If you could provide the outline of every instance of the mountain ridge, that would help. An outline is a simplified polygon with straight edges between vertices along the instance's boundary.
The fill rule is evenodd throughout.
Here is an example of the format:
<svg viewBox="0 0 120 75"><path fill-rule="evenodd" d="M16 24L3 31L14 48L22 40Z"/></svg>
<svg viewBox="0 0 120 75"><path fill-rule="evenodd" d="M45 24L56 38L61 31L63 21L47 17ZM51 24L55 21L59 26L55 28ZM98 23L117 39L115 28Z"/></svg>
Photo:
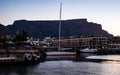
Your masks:
<svg viewBox="0 0 120 75"><path fill-rule="evenodd" d="M1 24L0 25L0 35L5 35L9 34L11 35L15 35L18 29L19 30L21 28L22 28L29 34L27 35L35 38L39 38L44 39L42 38L50 36L53 37L58 37L59 25L59 20L37 20L33 21L23 20L17 20L11 25L5 26ZM96 35L100 35L108 37L112 37L113 35L108 33L108 32L102 29L102 25L100 24L95 23L91 22L88 22L87 19L70 19L68 20L61 20L62 23L61 28L61 37L77 36L87 36Z"/></svg>

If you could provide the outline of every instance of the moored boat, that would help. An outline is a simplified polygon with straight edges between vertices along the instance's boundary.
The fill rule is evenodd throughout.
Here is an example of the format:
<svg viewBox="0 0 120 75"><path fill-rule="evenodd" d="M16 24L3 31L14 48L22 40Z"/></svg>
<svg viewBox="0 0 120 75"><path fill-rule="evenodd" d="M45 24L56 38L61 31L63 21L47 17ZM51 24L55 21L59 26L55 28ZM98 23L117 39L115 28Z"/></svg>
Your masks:
<svg viewBox="0 0 120 75"><path fill-rule="evenodd" d="M4 51L6 50L0 50L0 63L7 63L5 62L9 63L13 62L12 63L14 62L17 63L17 62L21 62L34 63L39 62L40 58L40 54L39 50L10 50Z"/></svg>
<svg viewBox="0 0 120 75"><path fill-rule="evenodd" d="M30 46L27 45L19 46L21 45L15 45L13 46L8 46L10 47L6 46L4 47L6 48L1 48L0 51L0 64L2 64L6 63L4 64L8 63L7 64L11 63L15 64L13 63L28 63L26 64L31 63L39 63L41 60L42 54L39 49L29 45ZM25 47L27 46L27 48Z"/></svg>
<svg viewBox="0 0 120 75"><path fill-rule="evenodd" d="M98 52L98 49L86 48L84 49L80 49L80 52L89 53L93 53Z"/></svg>

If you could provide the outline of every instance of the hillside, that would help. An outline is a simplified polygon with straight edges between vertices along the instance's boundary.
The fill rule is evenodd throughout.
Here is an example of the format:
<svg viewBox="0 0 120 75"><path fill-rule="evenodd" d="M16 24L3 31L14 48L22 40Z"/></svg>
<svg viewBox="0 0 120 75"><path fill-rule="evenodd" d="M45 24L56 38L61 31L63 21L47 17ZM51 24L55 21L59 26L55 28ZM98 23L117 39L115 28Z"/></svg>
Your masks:
<svg viewBox="0 0 120 75"><path fill-rule="evenodd" d="M49 20L35 21L19 20L15 21L12 25L6 26L0 25L0 35L4 35L8 34L15 35L17 30L21 29L22 27L28 34L28 36L32 36L36 38L41 38L41 39L48 36L54 37L58 37L58 33L59 21L57 20ZM101 25L96 23L88 22L87 19L74 19L70 20L62 20L61 35L62 36L66 37L67 36L84 36L99 35L110 37L112 37L112 35L107 32L108 31L103 30Z"/></svg>

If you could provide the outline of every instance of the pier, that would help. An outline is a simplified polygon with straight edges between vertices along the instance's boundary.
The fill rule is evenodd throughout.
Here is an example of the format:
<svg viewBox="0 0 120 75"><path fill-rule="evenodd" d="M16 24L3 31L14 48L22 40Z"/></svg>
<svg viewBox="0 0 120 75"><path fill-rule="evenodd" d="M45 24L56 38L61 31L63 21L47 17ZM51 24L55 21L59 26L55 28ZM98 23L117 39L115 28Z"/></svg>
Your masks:
<svg viewBox="0 0 120 75"><path fill-rule="evenodd" d="M71 59L69 60L74 59L76 58L76 53L74 52L47 52L47 56L46 60L64 60L68 59L66 60Z"/></svg>

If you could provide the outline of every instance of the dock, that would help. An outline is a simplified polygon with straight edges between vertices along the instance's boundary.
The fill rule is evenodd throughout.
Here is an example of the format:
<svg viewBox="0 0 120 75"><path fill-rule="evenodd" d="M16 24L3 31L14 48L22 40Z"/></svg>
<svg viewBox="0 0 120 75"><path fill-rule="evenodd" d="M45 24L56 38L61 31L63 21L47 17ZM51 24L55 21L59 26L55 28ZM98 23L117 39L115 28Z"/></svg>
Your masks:
<svg viewBox="0 0 120 75"><path fill-rule="evenodd" d="M47 52L47 55L50 56L71 56L77 54L74 52Z"/></svg>
<svg viewBox="0 0 120 75"><path fill-rule="evenodd" d="M47 56L46 60L67 60L65 59L69 60L70 58L70 60L75 58L76 57L76 53L74 52L47 52Z"/></svg>

